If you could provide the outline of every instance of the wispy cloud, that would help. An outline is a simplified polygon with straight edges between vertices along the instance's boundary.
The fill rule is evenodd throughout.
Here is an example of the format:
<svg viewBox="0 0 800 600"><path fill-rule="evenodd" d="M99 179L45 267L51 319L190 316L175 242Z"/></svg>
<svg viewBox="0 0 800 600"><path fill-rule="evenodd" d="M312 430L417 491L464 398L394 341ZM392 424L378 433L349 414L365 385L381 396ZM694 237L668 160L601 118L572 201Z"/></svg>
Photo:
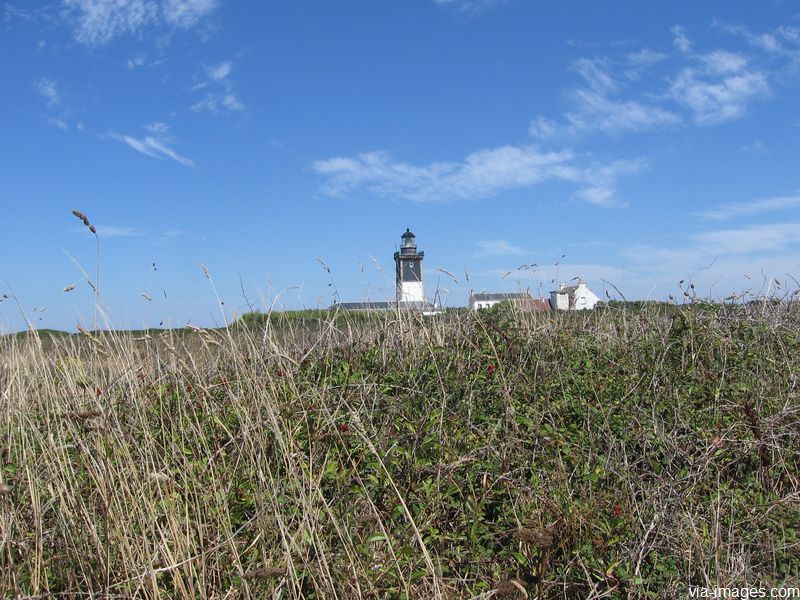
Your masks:
<svg viewBox="0 0 800 600"><path fill-rule="evenodd" d="M666 109L636 100L623 100L610 97L602 93L586 89L573 91L571 95L575 108L562 114L564 121L560 122L541 116L531 122L529 132L535 139L548 140L580 137L592 133L602 133L614 136L631 132L645 132L679 124L683 121L680 116Z"/></svg>
<svg viewBox="0 0 800 600"><path fill-rule="evenodd" d="M510 243L509 241L500 239L501 240L485 240L475 242L476 252L476 256L482 257L497 256L503 256L520 255L526 253L523 249Z"/></svg>
<svg viewBox="0 0 800 600"><path fill-rule="evenodd" d="M716 296L743 291L742 287L756 285L755 292L763 283L796 271L800 260L800 223L775 223L734 228L701 231L668 245L640 244L624 248L621 253L625 259L627 277L630 287L638 293L650 286L663 292L676 293L678 280L684 280L684 286L691 282L696 284L696 294Z"/></svg>
<svg viewBox="0 0 800 600"><path fill-rule="evenodd" d="M742 216L747 216L764 212L786 210L800 207L800 195L795 195L758 199L750 202L730 203L722 204L707 211L695 213L696 216L706 219L713 220L725 220Z"/></svg>
<svg viewBox="0 0 800 600"><path fill-rule="evenodd" d="M126 144L133 149L145 155L160 159L167 158L171 159L187 167L194 167L195 163L190 159L179 154L171 147L175 142L174 138L169 132L169 128L165 123L156 122L147 126L146 129L150 135L142 137L138 137L112 132L108 133L106 137L122 142Z"/></svg>
<svg viewBox="0 0 800 600"><path fill-rule="evenodd" d="M145 238L148 242L162 243L174 240L187 235L185 231L178 229L170 229L162 231L155 231L143 230L135 227L114 225L97 225L96 229L99 236L106 239L113 238ZM72 230L77 234L89 234L88 230L84 227L77 227Z"/></svg>
<svg viewBox="0 0 800 600"><path fill-rule="evenodd" d="M204 90L204 97L199 101L191 106L191 110L198 112L206 111L219 114L243 111L246 107L238 97L229 78L234 66L230 61L225 61L216 65L204 66L204 76L197 78L192 90Z"/></svg>
<svg viewBox="0 0 800 600"><path fill-rule="evenodd" d="M34 84L34 89L46 102L48 107L55 107L60 103L61 97L56 81L47 77L40 77Z"/></svg>
<svg viewBox="0 0 800 600"><path fill-rule="evenodd" d="M638 173L647 167L647 160L639 158L640 159L623 159L600 165L590 165L584 169L580 181L584 184L572 195L576 198L590 204L607 207L619 204L615 199L617 181L622 175Z"/></svg>
<svg viewBox="0 0 800 600"><path fill-rule="evenodd" d="M72 111L65 108L62 104L62 94L56 81L48 77L42 77L34 82L33 87L34 91L44 100L46 106L47 122L51 125L63 131L68 130L70 126L68 121L72 116ZM78 123L78 129L82 130L82 124Z"/></svg>
<svg viewBox="0 0 800 600"><path fill-rule="evenodd" d="M146 60L145 56L141 54L137 54L128 60L126 64L127 64L128 69L135 69L144 65Z"/></svg>
<svg viewBox="0 0 800 600"><path fill-rule="evenodd" d="M218 3L217 0L167 0L163 3L162 10L163 18L167 24L184 29L190 29L194 27L205 17L216 9Z"/></svg>
<svg viewBox="0 0 800 600"><path fill-rule="evenodd" d="M770 32L765 32L757 33L745 26L728 24L717 20L714 25L729 33L740 37L753 47L761 50L769 54L784 54L791 53L796 45L800 45L800 28L791 26L781 26Z"/></svg>
<svg viewBox="0 0 800 600"><path fill-rule="evenodd" d="M756 102L769 97L771 93L770 79L775 73L751 56L721 48L704 53L695 53L682 28L676 26L672 30L678 53L670 56L646 48L617 57L583 58L573 62L572 69L581 78L581 84L565 92L567 107L556 120L542 115L534 118L529 127L529 134L537 140L573 140L599 133L614 137L628 133L640 133L673 128L690 123L702 126L714 125L744 117Z"/></svg>
<svg viewBox="0 0 800 600"><path fill-rule="evenodd" d="M739 118L746 114L748 107L753 101L767 96L770 90L766 74L760 70L746 68L747 63L741 57L727 53L715 53L701 57L707 66L699 69L690 67L682 70L672 84L671 93L674 100L690 109L693 121L700 125L712 125Z"/></svg>
<svg viewBox="0 0 800 600"><path fill-rule="evenodd" d="M133 228L109 225L98 225L97 230L99 235L106 238L117 237L140 237L145 234Z"/></svg>
<svg viewBox="0 0 800 600"><path fill-rule="evenodd" d="M242 111L247 107L239 100L235 94L231 93L225 93L223 94L208 94L200 101L194 104L190 107L192 111L199 112L207 111L218 114Z"/></svg>
<svg viewBox="0 0 800 600"><path fill-rule="evenodd" d="M505 4L507 0L434 0L435 4L440 6L454 9L460 12L475 15L480 14L493 7Z"/></svg>
<svg viewBox="0 0 800 600"><path fill-rule="evenodd" d="M692 48L692 43L686 35L683 27L675 25L671 29L673 36L673 44L675 48L684 53L690 52Z"/></svg>
<svg viewBox="0 0 800 600"><path fill-rule="evenodd" d="M701 232L691 237L707 250L723 255L760 253L781 251L800 243L800 223L784 223L757 225L739 228Z"/></svg>
<svg viewBox="0 0 800 600"><path fill-rule="evenodd" d="M148 27L155 27L187 30L195 27L205 17L213 12L217 5L216 0L63 0L64 12L67 19L75 25L74 37L77 41L88 46L99 46L107 43L117 37L136 34Z"/></svg>
<svg viewBox="0 0 800 600"><path fill-rule="evenodd" d="M226 61L216 66L208 67L207 70L208 76L211 81L218 82L226 79L232 70L232 65L230 61Z"/></svg>
<svg viewBox="0 0 800 600"><path fill-rule="evenodd" d="M439 162L421 166L395 161L388 152L376 152L361 154L354 157L339 157L315 161L311 168L318 174L328 178L322 189L332 195L344 195L358 189L365 189L378 196L404 199L419 203L441 202L487 198L506 190L531 187L546 181L566 181L579 185L577 197L588 202L601 205L610 205L617 178L622 174L636 171L644 165L641 161L618 161L609 165L583 164L571 150L544 151L535 146L522 146L508 145L470 153L462 162Z"/></svg>
<svg viewBox="0 0 800 600"><path fill-rule="evenodd" d="M626 57L629 62L634 65L645 66L649 66L667 59L667 55L662 53L652 51L646 48L645 48L638 51L639 52L628 53Z"/></svg>
<svg viewBox="0 0 800 600"><path fill-rule="evenodd" d="M562 114L562 120L558 121L540 116L531 121L529 132L534 138L541 140L575 138L594 133L602 133L614 136L630 132L643 132L679 124L682 118L669 110L638 98L621 99L622 84L611 74L607 61L599 59L582 59L575 62L573 68L583 80L585 85L571 90L566 95L572 107ZM655 54L648 51L645 55L633 55L636 67L645 67L658 61Z"/></svg>
<svg viewBox="0 0 800 600"><path fill-rule="evenodd" d="M13 21L18 21L32 23L37 21L53 25L59 24L61 20L59 14L59 9L51 4L44 4L43 6L35 7L26 6L22 8L18 5L13 4L9 2L5 2L2 6L2 18L0 18L0 23L9 23ZM29 5L34 3L26 3Z"/></svg>

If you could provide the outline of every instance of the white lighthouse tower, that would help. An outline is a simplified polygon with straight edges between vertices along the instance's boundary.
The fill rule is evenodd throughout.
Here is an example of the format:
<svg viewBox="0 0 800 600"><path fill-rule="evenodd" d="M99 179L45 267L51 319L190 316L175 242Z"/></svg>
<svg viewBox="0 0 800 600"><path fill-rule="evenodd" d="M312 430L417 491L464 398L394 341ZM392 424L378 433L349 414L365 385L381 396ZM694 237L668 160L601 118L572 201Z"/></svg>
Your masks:
<svg viewBox="0 0 800 600"><path fill-rule="evenodd" d="M426 303L422 267L422 262L424 258L424 252L417 252L417 248L414 235L408 228L402 236L401 251L393 253L396 264L396 295L397 301L400 306Z"/></svg>

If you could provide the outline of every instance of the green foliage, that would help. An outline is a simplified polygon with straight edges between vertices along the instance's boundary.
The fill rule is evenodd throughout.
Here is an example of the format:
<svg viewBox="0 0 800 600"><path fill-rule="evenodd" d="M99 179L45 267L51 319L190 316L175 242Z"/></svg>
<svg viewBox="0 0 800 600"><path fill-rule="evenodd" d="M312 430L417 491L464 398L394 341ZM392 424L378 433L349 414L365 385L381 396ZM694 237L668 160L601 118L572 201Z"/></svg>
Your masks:
<svg viewBox="0 0 800 600"><path fill-rule="evenodd" d="M401 598L471 598L491 590L527 589L528 597L681 597L689 585L739 585L741 578L778 585L798 577L798 469L800 442L796 384L800 371L798 316L780 305L771 313L736 308L663 305L621 306L611 304L587 314L525 314L503 304L479 313L453 312L429 321L414 315L324 312L246 316L230 330L134 341L128 338L57 342L47 350L9 340L1 380L10 382L0 474L12 491L0 495L6 550L0 559L0 595L115 594L152 597L267 597L278 590L293 598L360 597Z"/></svg>

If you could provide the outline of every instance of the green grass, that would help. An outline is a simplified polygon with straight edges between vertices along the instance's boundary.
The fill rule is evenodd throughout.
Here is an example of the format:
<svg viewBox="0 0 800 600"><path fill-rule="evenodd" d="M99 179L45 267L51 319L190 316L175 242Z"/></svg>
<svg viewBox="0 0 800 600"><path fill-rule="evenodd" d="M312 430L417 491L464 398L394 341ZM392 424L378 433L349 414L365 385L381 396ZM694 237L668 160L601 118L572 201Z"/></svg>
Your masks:
<svg viewBox="0 0 800 600"><path fill-rule="evenodd" d="M430 320L410 313L264 315L247 317L230 330L69 336L40 347L31 336L0 340L0 394L3 402L0 507L0 596L83 595L162 598L523 598L668 598L684 596L688 586L797 585L800 565L798 460L800 456L800 319L793 305L713 306L619 305L581 314L516 314L506 306L477 315L458 310Z"/></svg>

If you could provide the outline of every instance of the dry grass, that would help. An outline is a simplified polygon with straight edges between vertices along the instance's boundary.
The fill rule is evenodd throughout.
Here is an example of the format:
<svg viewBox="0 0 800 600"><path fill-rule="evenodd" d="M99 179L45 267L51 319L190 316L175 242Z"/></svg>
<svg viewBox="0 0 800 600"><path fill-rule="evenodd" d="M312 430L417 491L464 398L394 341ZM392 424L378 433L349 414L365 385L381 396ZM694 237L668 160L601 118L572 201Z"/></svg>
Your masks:
<svg viewBox="0 0 800 600"><path fill-rule="evenodd" d="M609 308L582 315L515 314L501 309L478 317L465 311L430 320L407 314L387 314L372 318L271 319L256 327L142 335L88 333L48 341L32 335L0 339L0 597L269 598L635 598L680 596L688 585L797 584L798 568L800 413L797 384L800 373L800 318L787 304L752 308L688 307Z"/></svg>

